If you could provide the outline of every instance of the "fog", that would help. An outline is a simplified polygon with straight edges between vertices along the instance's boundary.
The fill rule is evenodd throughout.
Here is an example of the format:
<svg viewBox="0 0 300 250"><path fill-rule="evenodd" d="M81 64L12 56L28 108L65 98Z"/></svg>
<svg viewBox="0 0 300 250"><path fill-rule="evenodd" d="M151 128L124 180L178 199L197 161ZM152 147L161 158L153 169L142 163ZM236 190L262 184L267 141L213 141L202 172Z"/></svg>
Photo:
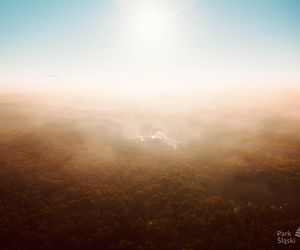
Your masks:
<svg viewBox="0 0 300 250"><path fill-rule="evenodd" d="M299 149L299 133L300 123L299 119L300 93L299 89L283 88L252 88L242 89L203 87L196 86L192 89L186 89L185 91L171 90L167 92L118 92L114 90L80 91L74 91L69 93L62 91L24 93L4 91L0 98L1 118L0 128L2 145L8 145L16 140L24 140L24 145L28 144L34 147L41 143L48 147L53 146L61 152L65 151L70 152L69 156L77 158L81 156L85 159L87 155L103 160L115 160L118 154L119 146L126 147L144 147L143 143L133 138L137 135L151 136L158 131L164 132L168 138L178 142L180 146L175 154L180 155L184 152L193 155L211 154L214 159L223 158L222 162L237 160L235 154L236 150L241 151L248 149L262 151L263 155L274 154L274 161L282 154L298 155ZM36 144L29 140L38 140Z"/></svg>

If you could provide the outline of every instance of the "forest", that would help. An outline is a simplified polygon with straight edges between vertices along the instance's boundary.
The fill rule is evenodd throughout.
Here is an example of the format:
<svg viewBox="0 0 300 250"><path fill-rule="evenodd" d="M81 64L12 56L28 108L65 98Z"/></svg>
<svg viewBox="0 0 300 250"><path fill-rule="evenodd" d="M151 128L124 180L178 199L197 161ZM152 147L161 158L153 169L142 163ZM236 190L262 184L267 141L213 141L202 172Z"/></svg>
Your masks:
<svg viewBox="0 0 300 250"><path fill-rule="evenodd" d="M143 250L254 249L269 249L296 248L300 243L285 245L277 243L277 230L291 230L293 235L300 225L300 201L299 197L300 183L300 121L297 117L280 112L252 109L234 109L211 110L203 108L189 112L157 113L122 110L109 111L92 109L82 109L13 102L0 102L0 249L72 249ZM131 135L137 134L150 135L160 130L178 142L176 150L158 141L143 142Z"/></svg>

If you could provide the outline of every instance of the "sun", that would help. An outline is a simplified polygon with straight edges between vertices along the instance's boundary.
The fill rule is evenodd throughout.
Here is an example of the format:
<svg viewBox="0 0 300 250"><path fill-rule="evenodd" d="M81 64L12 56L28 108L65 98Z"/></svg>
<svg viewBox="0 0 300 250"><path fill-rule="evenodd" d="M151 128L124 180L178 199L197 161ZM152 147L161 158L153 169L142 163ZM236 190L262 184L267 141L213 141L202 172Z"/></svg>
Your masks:
<svg viewBox="0 0 300 250"><path fill-rule="evenodd" d="M140 13L140 16L137 21L137 25L138 31L141 36L145 38L152 39L159 37L162 33L164 29L164 25L163 16L160 12L160 11L153 9L149 9Z"/></svg>
<svg viewBox="0 0 300 250"><path fill-rule="evenodd" d="M166 26L165 19L165 15L166 15L163 10L162 6L156 5L145 5L144 7L139 10L135 19L135 22L136 32L139 37L143 39L150 40L156 40L162 36L165 30Z"/></svg>
<svg viewBox="0 0 300 250"><path fill-rule="evenodd" d="M179 22L173 22L175 18L179 16L182 13L189 9L189 5L185 5L171 4L168 2L160 0L137 0L133 1L134 4L130 4L129 5L127 1L126 15L125 22L129 25L130 29L130 34L136 41L142 45L146 45L149 41L153 46L153 42L160 45L162 44L166 44L166 41L171 37L174 30L178 30L178 25L174 25Z"/></svg>

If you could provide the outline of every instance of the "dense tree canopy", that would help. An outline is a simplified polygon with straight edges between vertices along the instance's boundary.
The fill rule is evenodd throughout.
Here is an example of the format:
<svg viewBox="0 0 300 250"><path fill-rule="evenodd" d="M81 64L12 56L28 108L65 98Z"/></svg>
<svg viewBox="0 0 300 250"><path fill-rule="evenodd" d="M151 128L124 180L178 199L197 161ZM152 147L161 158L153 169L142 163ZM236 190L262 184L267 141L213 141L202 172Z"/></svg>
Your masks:
<svg viewBox="0 0 300 250"><path fill-rule="evenodd" d="M198 138L181 144L176 150L160 143L145 143L123 137L113 132L114 126L107 127L99 125L92 136L78 124L82 123L81 119L48 121L44 124L37 123L32 129L27 129L27 120L19 114L15 117L11 111L4 114L6 124L1 126L0 163L0 249L98 249L151 250L176 249L180 250L213 249L276 249L282 247L276 244L276 230L296 230L300 223L300 201L299 197L300 183L300 139L288 133L283 133L277 128L261 134L228 132L238 143L234 145L223 134L222 142L213 140L216 134L208 132L205 142L199 143ZM17 118L21 121L8 127L9 122ZM263 141L256 141L263 136Z"/></svg>

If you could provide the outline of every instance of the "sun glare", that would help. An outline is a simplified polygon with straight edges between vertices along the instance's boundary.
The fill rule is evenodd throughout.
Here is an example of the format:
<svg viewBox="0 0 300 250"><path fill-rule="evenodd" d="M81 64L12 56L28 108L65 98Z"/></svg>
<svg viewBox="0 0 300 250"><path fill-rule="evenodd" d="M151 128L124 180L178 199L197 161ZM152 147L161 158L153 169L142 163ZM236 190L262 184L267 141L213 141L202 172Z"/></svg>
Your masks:
<svg viewBox="0 0 300 250"><path fill-rule="evenodd" d="M162 6L152 5L147 5L142 7L138 12L135 22L137 34L140 38L148 40L156 40L161 37L163 33L165 30L165 23L164 18L166 14L164 12Z"/></svg>

